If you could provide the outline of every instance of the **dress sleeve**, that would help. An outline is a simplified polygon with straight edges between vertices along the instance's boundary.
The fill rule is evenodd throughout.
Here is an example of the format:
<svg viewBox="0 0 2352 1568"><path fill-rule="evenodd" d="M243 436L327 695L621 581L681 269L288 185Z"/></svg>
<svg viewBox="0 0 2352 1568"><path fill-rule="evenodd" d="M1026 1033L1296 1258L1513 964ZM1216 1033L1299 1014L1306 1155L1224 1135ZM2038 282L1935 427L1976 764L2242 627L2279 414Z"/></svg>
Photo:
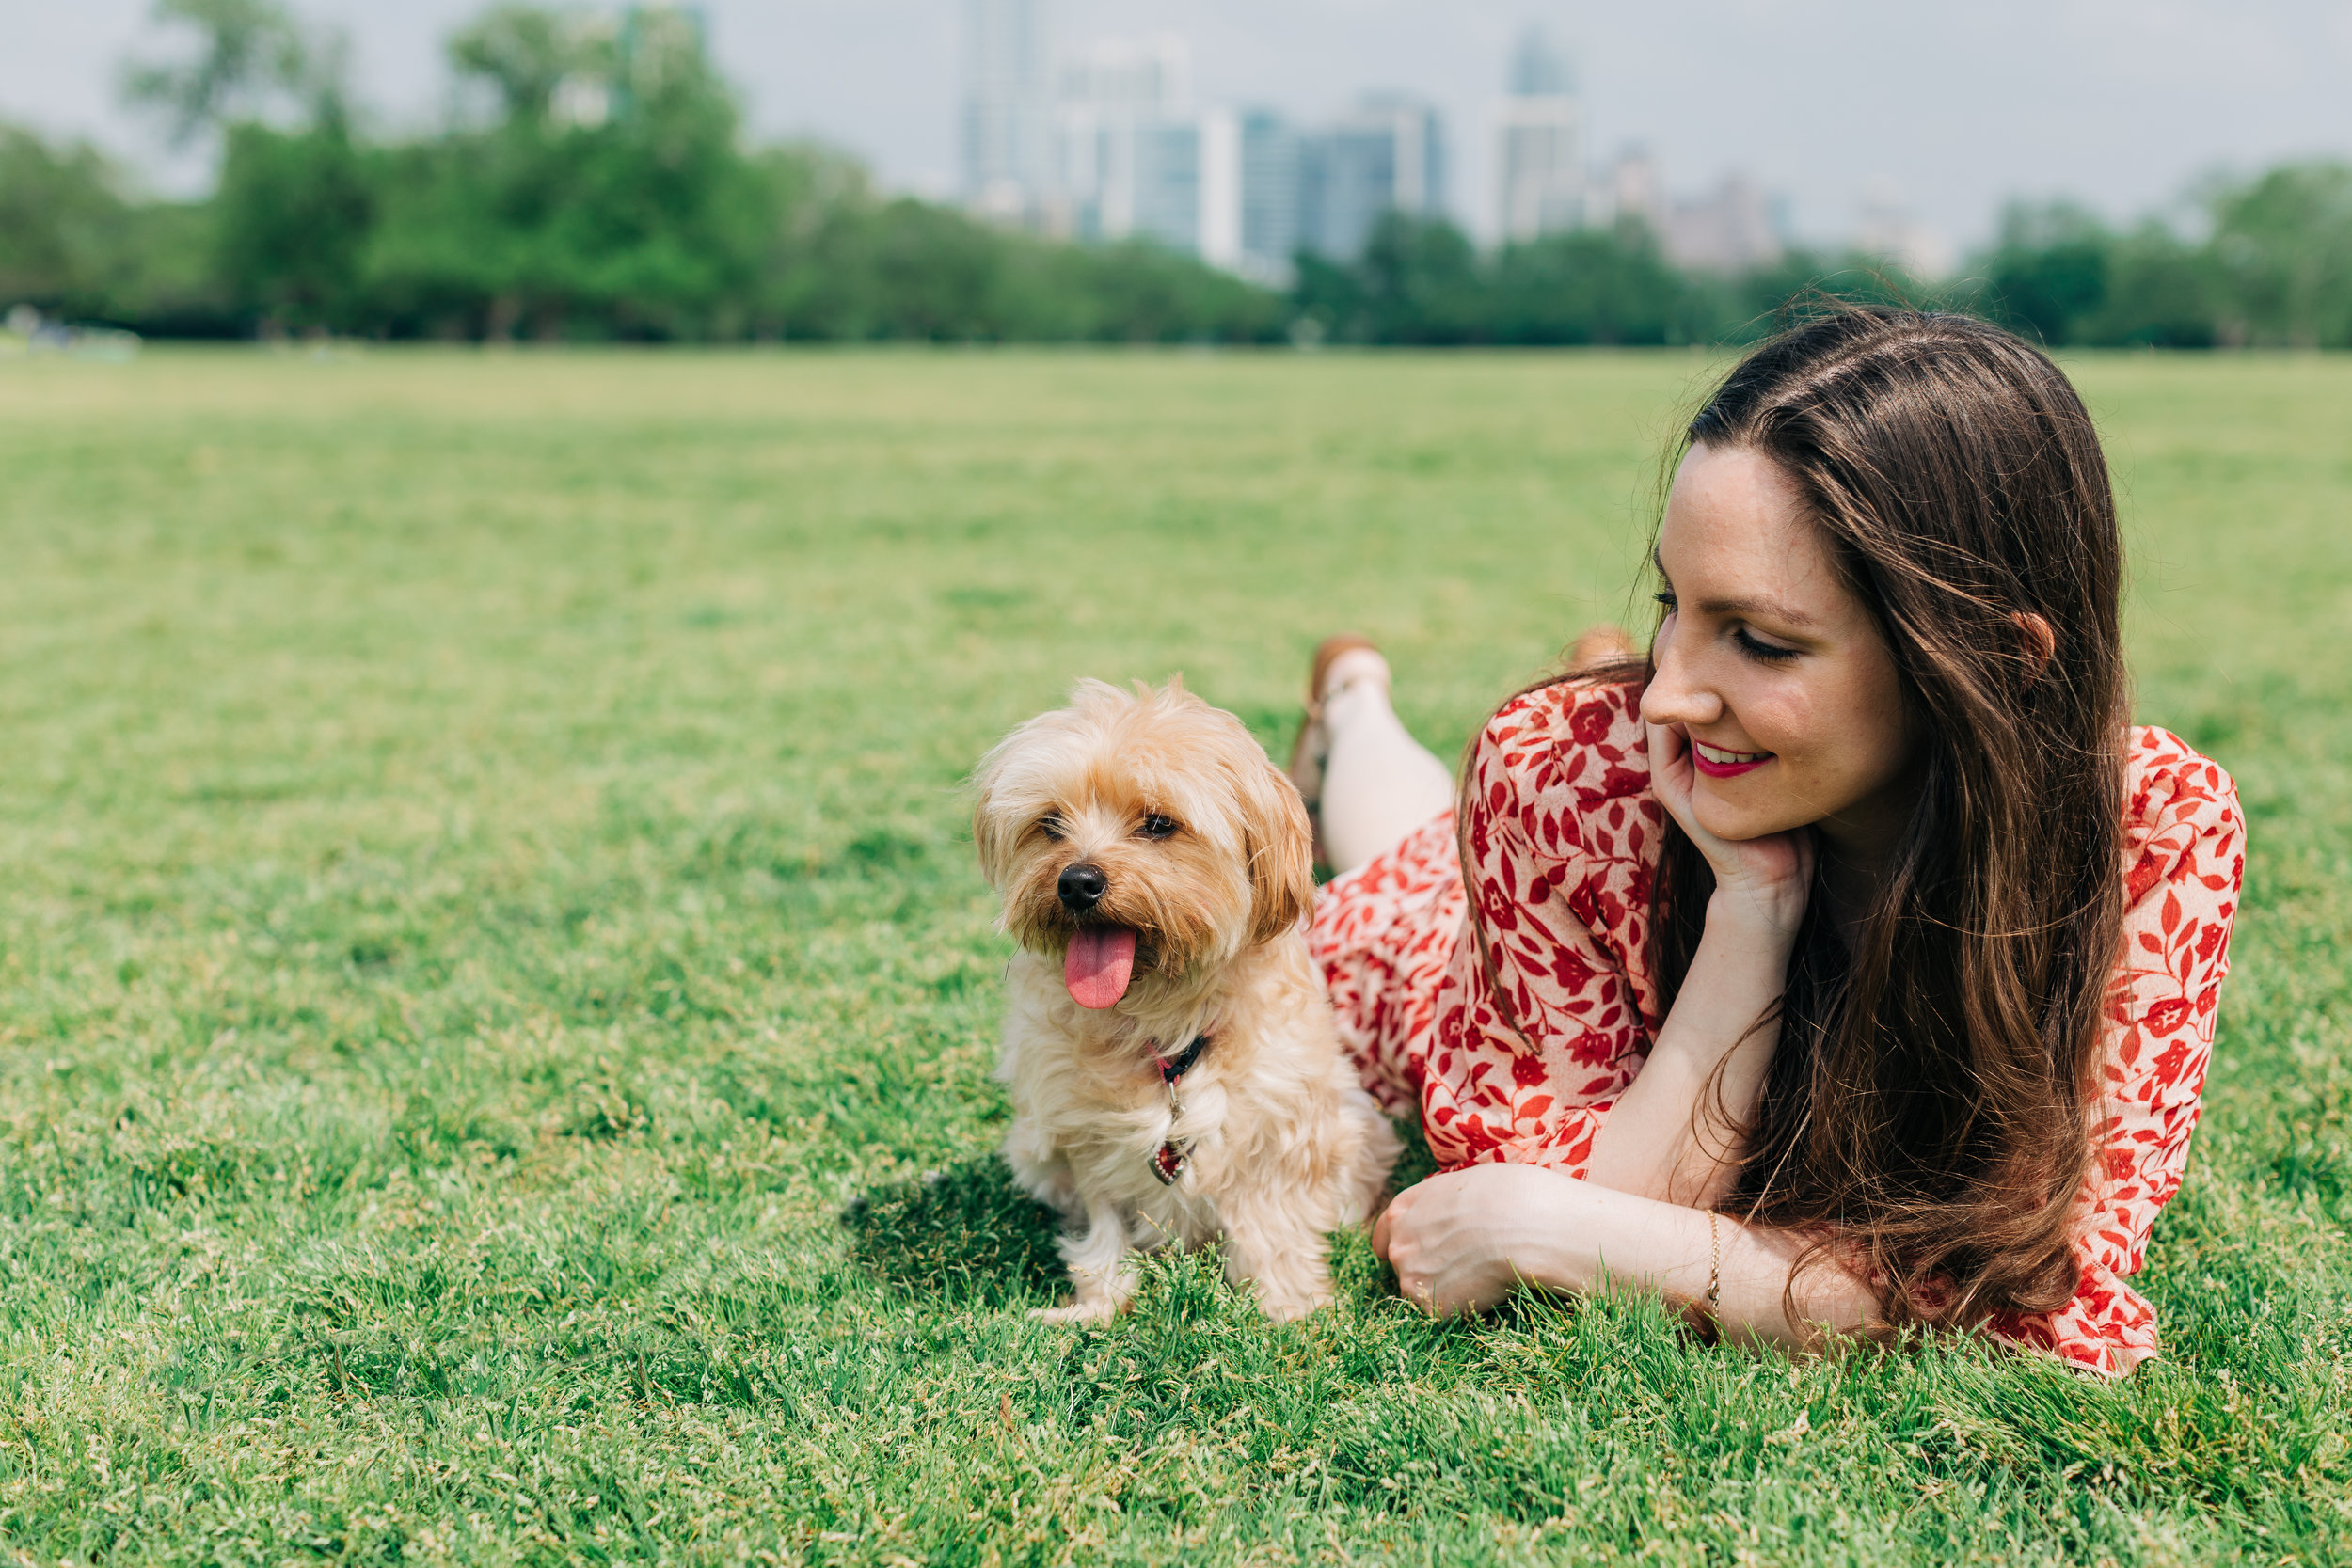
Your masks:
<svg viewBox="0 0 2352 1568"><path fill-rule="evenodd" d="M1477 1162L1530 1162L1583 1176L1599 1125L1645 1056L1652 1030L1629 963L1643 955L1659 819L1632 693L1620 687L1549 689L1503 708L1481 734L1462 799L1465 889L1475 907L1441 986L1437 1037L1422 1089L1423 1120L1434 1153L1448 1168Z"/></svg>
<svg viewBox="0 0 2352 1568"><path fill-rule="evenodd" d="M2052 1313L2010 1315L1994 1324L1997 1336L2055 1353L2074 1363L2111 1375L2122 1375L2156 1350L2153 1310L2122 1281L2140 1270L2155 1216L2182 1184L2214 1038L2219 989L2228 970L2228 943L2243 881L2245 831L2233 783L2222 769L2165 731L2136 731L2126 846L2135 852L2127 875L2124 948L2109 989L2091 1168L2079 1199L2077 1247L2084 1272L2074 1300Z"/></svg>

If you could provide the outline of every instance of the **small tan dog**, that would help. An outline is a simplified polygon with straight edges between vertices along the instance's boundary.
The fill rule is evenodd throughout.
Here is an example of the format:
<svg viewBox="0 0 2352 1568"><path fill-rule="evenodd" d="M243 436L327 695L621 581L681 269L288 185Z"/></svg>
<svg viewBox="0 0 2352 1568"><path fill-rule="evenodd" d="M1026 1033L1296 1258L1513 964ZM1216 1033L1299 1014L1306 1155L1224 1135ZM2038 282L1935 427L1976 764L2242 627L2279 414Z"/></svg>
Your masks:
<svg viewBox="0 0 2352 1568"><path fill-rule="evenodd" d="M1000 1072L1016 1110L1004 1152L1022 1186L1063 1214L1074 1303L1038 1314L1055 1322L1102 1323L1120 1311L1135 1290L1134 1249L1224 1241L1226 1272L1277 1319L1295 1319L1330 1299L1325 1233L1364 1220L1399 1151L1395 1135L1340 1052L1327 999L1300 928L1313 898L1309 824L1298 794L1235 718L1170 684L1128 694L1100 681L1079 682L1070 706L1029 721L996 747L978 768L975 833L982 871L1002 900L1001 927L1016 939Z"/></svg>

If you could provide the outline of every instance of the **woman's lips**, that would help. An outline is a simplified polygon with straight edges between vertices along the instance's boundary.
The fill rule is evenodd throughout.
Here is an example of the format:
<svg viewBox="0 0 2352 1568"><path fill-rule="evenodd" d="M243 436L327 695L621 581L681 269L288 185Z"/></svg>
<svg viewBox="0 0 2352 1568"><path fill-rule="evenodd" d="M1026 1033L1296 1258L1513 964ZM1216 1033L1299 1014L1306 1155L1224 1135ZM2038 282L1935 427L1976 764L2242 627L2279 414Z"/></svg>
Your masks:
<svg viewBox="0 0 2352 1568"><path fill-rule="evenodd" d="M1713 778L1730 778L1749 772L1772 760L1773 753L1737 752L1712 746L1692 738L1691 751L1694 765L1700 772Z"/></svg>

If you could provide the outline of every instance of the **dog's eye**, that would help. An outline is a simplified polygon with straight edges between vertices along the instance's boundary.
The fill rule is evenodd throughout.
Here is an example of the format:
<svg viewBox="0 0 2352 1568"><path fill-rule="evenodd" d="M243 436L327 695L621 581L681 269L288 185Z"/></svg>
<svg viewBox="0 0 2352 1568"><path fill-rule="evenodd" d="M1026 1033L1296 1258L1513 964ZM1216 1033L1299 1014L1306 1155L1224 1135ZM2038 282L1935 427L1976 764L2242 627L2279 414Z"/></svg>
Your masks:
<svg viewBox="0 0 2352 1568"><path fill-rule="evenodd" d="M1064 824L1058 815L1049 813L1039 819L1037 826L1049 839L1059 840L1064 836Z"/></svg>
<svg viewBox="0 0 2352 1568"><path fill-rule="evenodd" d="M1168 816L1155 813L1145 815L1137 830L1141 836L1155 840L1168 838L1179 831L1179 824Z"/></svg>

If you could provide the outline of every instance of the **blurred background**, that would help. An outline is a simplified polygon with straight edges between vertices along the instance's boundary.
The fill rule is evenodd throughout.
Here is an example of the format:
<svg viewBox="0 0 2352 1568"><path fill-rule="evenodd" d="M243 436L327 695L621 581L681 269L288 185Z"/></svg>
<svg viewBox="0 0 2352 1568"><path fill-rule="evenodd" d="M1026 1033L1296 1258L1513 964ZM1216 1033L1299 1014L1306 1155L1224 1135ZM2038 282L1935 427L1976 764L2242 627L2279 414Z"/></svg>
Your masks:
<svg viewBox="0 0 2352 1568"><path fill-rule="evenodd" d="M165 337L608 341L867 340L1623 344L1740 341L1801 289L1940 300L1999 317L2058 345L2343 346L2352 341L2352 10L2334 0L1995 0L1962 12L1830 0L1599 7L1516 0L712 0L701 5L480 6L471 0L10 0L0 58L0 300L14 344L119 352L125 332Z"/></svg>

